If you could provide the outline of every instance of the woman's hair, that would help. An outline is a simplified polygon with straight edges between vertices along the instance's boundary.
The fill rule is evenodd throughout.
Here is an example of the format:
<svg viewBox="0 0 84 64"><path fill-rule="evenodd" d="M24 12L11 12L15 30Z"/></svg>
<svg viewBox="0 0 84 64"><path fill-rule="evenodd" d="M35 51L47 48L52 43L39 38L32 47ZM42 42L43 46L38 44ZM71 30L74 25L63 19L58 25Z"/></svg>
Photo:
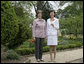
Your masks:
<svg viewBox="0 0 84 64"><path fill-rule="evenodd" d="M37 10L37 14L42 13L42 10Z"/></svg>
<svg viewBox="0 0 84 64"><path fill-rule="evenodd" d="M52 12L56 13L55 12L54 10L50 10L50 14Z"/></svg>

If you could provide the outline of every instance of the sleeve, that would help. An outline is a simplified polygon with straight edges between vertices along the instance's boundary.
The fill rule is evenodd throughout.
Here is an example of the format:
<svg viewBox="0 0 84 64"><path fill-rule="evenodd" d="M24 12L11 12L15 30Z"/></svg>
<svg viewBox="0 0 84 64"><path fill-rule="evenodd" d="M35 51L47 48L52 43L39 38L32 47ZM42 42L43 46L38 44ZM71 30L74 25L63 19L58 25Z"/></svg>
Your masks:
<svg viewBox="0 0 84 64"><path fill-rule="evenodd" d="M48 21L47 19L47 24L46 35L48 35Z"/></svg>
<svg viewBox="0 0 84 64"><path fill-rule="evenodd" d="M50 27L49 19L47 19L47 25L46 34L48 37L48 33L50 29L49 27Z"/></svg>
<svg viewBox="0 0 84 64"><path fill-rule="evenodd" d="M33 21L33 37L35 37L35 29L36 23L37 22Z"/></svg>
<svg viewBox="0 0 84 64"><path fill-rule="evenodd" d="M54 26L57 31L59 28L59 19L55 22Z"/></svg>
<svg viewBox="0 0 84 64"><path fill-rule="evenodd" d="M47 23L44 19L45 23L45 28L44 26L45 33L44 34L46 38L47 34Z"/></svg>

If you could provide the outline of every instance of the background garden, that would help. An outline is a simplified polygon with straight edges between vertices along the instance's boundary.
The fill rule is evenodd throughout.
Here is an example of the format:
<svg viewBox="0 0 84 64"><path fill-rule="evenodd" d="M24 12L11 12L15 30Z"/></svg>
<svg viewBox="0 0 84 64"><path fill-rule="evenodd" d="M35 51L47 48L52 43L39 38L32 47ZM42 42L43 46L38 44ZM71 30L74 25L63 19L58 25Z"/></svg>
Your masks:
<svg viewBox="0 0 84 64"><path fill-rule="evenodd" d="M27 55L34 54L34 43L27 41L30 39L32 39L32 23L33 21L36 17L36 15L34 16L32 12L31 13L32 9L33 7L35 11L35 13L37 13L36 11L39 9L43 10L43 17L46 21L49 17L49 11L55 8L53 6L49 1L1 1L1 59L18 59L23 55ZM66 49L79 47L83 46L83 1L59 1L57 4L57 1L51 1L56 5L54 6L58 5L58 10L55 10L56 12L55 16L59 19L60 26L61 36L59 36L58 41L57 50L62 50ZM45 40L43 48L43 52L49 52L49 47L47 45L47 41ZM61 9L62 6L66 4L69 3L71 4L69 5L63 9Z"/></svg>

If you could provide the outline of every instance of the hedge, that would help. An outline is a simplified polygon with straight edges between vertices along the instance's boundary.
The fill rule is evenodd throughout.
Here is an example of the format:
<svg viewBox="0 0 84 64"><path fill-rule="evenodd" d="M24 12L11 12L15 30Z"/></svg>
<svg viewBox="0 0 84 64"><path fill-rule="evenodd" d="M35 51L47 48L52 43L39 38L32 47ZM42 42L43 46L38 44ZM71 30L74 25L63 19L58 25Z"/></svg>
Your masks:
<svg viewBox="0 0 84 64"><path fill-rule="evenodd" d="M27 55L35 53L34 52L34 48L19 48L15 50L18 54L23 55Z"/></svg>
<svg viewBox="0 0 84 64"><path fill-rule="evenodd" d="M18 48L17 47L16 52L21 55L25 55L34 54L35 49L33 48ZM62 50L71 48L80 47L84 44L80 43L76 43L78 44L74 44L64 45L57 45L56 48L58 50ZM45 46L44 48L43 46L43 52L48 52L49 50L49 46Z"/></svg>

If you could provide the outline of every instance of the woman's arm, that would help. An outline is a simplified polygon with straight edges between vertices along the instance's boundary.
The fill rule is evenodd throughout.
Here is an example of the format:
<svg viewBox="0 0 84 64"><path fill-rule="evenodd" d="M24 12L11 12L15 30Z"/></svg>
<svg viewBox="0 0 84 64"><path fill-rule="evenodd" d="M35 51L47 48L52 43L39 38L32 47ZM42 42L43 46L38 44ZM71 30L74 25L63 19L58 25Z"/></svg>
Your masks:
<svg viewBox="0 0 84 64"><path fill-rule="evenodd" d="M54 25L55 29L58 30L59 28L59 20L57 19Z"/></svg>
<svg viewBox="0 0 84 64"><path fill-rule="evenodd" d="M44 34L46 38L47 34L47 23L44 19L45 23L45 27L44 28L45 33Z"/></svg>
<svg viewBox="0 0 84 64"><path fill-rule="evenodd" d="M46 35L48 35L48 28L49 30L48 22L48 18L46 24L47 22L47 24L46 28L47 26L46 31Z"/></svg>
<svg viewBox="0 0 84 64"><path fill-rule="evenodd" d="M37 22L33 21L33 38L35 38L35 29L36 23Z"/></svg>

